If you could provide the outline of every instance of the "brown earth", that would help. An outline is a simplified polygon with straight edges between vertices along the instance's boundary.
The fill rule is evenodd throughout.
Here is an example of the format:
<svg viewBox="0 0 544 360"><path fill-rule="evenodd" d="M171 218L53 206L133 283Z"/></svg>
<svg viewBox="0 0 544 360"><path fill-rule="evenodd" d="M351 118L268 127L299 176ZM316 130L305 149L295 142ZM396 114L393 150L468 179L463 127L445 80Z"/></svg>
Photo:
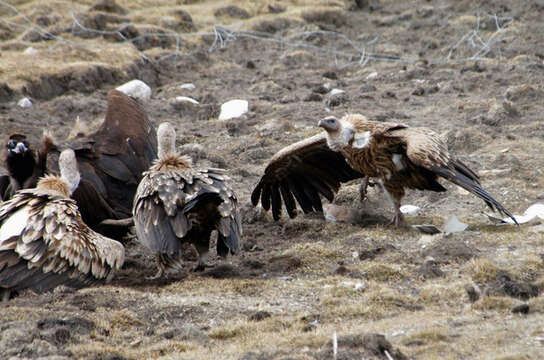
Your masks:
<svg viewBox="0 0 544 360"><path fill-rule="evenodd" d="M0 308L0 358L182 359L333 359L332 334L338 334L338 359L387 358L384 349L394 358L441 359L539 359L544 352L544 284L544 232L535 222L517 227L494 227L480 212L487 211L480 200L450 185L446 194L411 191L404 202L422 207L420 215L408 217L408 224L430 223L440 227L451 213L470 225L466 232L450 235L425 235L410 229L395 229L382 224L366 226L326 222L316 214L277 222L249 205L249 195L270 156L282 147L319 131L315 123L325 115L359 111L374 120L429 126L447 137L451 150L482 175L483 186L514 213L521 213L531 204L544 201L544 100L544 68L542 46L544 4L540 1L312 1L308 0L246 1L173 1L105 1L11 1L20 14L0 2L0 120L3 135L24 131L36 143L45 127L62 137L69 133L77 117L91 124L103 118L107 91L136 77L153 87L153 96L145 105L154 124L170 120L177 128L180 148L200 165L227 167L245 216L243 253L221 264L201 275L189 272L194 260L188 255L187 272L176 278L151 281L144 279L155 272L150 254L131 239L127 239L127 262L110 285L73 291L62 287L50 294L23 293ZM368 202L359 203L356 183L342 187L335 203L361 209L368 213L390 217L392 210L382 193L371 189ZM224 122L217 120L220 104L233 98L248 99L251 110L241 118ZM196 98L201 104L193 107L176 105L172 99L180 95ZM236 32L223 32L223 48L211 29L219 23ZM25 95L35 103L24 110L15 104ZM330 97L328 87L343 89L344 93ZM180 89L182 83L195 83L195 90Z"/></svg>

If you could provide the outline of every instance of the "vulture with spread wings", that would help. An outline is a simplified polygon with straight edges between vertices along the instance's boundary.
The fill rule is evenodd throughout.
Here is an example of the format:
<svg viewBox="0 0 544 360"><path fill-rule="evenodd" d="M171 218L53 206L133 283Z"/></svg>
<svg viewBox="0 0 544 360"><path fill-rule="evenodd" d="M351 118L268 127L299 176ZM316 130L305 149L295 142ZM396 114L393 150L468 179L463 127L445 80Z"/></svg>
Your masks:
<svg viewBox="0 0 544 360"><path fill-rule="evenodd" d="M265 211L271 207L275 220L281 216L282 198L290 218L296 216L296 199L303 210L309 212L314 210L321 211L321 201L319 195L323 195L331 202L341 183L364 176L375 179L382 185L393 203L396 212L391 222L397 226L401 224L403 219L400 207L406 188L442 192L447 190L437 181L439 177L450 181L479 197L492 209L512 218L512 214L482 188L477 174L449 153L447 146L441 137L430 129L406 126L401 124L368 121L364 116L357 114L349 114L340 119L329 117L322 120L318 124L325 132L301 141L283 149L274 156L268 165L262 178L252 193L252 204L257 205L260 200Z"/></svg>
<svg viewBox="0 0 544 360"><path fill-rule="evenodd" d="M198 264L195 270L203 270L206 266L205 261L209 248L211 233L217 229L217 254L225 258L229 253L236 254L239 250L239 243L242 232L241 219L237 204L237 200L231 188L227 183L229 179L223 169L198 169L193 167L190 157L177 155L175 149L175 129L168 123L162 123L158 129L158 159L144 175L134 198L133 215L138 240L156 254L158 272L153 278L162 276L166 271L181 270L180 250L183 243L193 244L199 255Z"/></svg>
<svg viewBox="0 0 544 360"><path fill-rule="evenodd" d="M58 157L61 149L69 148L75 151L81 175L81 182L72 196L76 201L85 223L95 230L105 235L118 239L125 234L132 223L131 218L132 201L143 172L147 170L156 156L156 133L143 108L138 102L118 90L111 90L108 94L108 107L104 121L96 131L90 134L83 134L57 145L48 152L45 173L58 173ZM121 226L113 225L107 221L125 219L120 222Z"/></svg>
<svg viewBox="0 0 544 360"><path fill-rule="evenodd" d="M9 298L11 291L31 289L37 292L49 291L61 284L73 287L81 287L102 280L108 280L115 270L119 269L124 261L124 248L119 242L105 237L91 230L83 221L74 200L70 199L71 193L78 185L80 179L74 152L67 148L59 156L60 176L46 176L40 179L36 188L19 190L11 199L0 206L0 288L4 300Z"/></svg>

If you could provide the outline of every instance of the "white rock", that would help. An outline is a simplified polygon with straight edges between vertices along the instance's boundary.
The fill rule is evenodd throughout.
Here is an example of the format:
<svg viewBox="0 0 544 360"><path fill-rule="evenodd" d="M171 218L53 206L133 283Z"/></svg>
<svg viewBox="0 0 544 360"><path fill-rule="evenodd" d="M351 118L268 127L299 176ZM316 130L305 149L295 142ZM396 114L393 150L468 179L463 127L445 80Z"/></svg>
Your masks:
<svg viewBox="0 0 544 360"><path fill-rule="evenodd" d="M408 204L400 207L400 210L402 214L413 215L415 215L419 213L420 209L420 207L414 205L410 205Z"/></svg>
<svg viewBox="0 0 544 360"><path fill-rule="evenodd" d="M377 72L373 72L369 74L366 78L366 80L370 80L375 78L379 75L378 74Z"/></svg>
<svg viewBox="0 0 544 360"><path fill-rule="evenodd" d="M221 106L220 114L218 120L223 121L239 117L246 113L248 111L249 105L248 101L237 99L228 101Z"/></svg>
<svg viewBox="0 0 544 360"><path fill-rule="evenodd" d="M199 103L198 101L192 98L184 96L179 96L175 98L175 102L180 103L187 102L198 105Z"/></svg>
<svg viewBox="0 0 544 360"><path fill-rule="evenodd" d="M184 89L191 90L195 89L197 87L192 83L185 83L180 86L180 89Z"/></svg>
<svg viewBox="0 0 544 360"><path fill-rule="evenodd" d="M465 230L468 226L468 225L458 220L458 219L455 215L451 215L453 216L450 216L446 222L446 223L443 228L443 232L446 233L452 233L461 232Z"/></svg>
<svg viewBox="0 0 544 360"><path fill-rule="evenodd" d="M23 54L28 55L35 55L39 53L39 52L36 48L29 46L31 47L26 48L23 52Z"/></svg>
<svg viewBox="0 0 544 360"><path fill-rule="evenodd" d="M143 81L135 79L128 82L116 88L118 90L143 102L151 98L151 88L146 84Z"/></svg>
<svg viewBox="0 0 544 360"><path fill-rule="evenodd" d="M330 91L330 96L332 96L343 93L346 91L339 89L335 88Z"/></svg>
<svg viewBox="0 0 544 360"><path fill-rule="evenodd" d="M24 108L28 108L33 106L32 102L29 98L25 97L25 98L20 99L17 104L19 107Z"/></svg>

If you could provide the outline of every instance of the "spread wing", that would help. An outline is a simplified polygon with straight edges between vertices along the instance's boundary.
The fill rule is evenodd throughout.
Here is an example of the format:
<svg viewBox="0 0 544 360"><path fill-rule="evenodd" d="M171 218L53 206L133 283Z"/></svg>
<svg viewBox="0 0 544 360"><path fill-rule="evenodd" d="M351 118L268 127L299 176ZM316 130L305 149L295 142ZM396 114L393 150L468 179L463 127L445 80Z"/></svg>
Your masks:
<svg viewBox="0 0 544 360"><path fill-rule="evenodd" d="M219 213L213 223L197 225L203 227L208 225L212 230L217 229L224 244L231 252L236 253L239 249L239 239L242 233L241 222L236 199L232 191L225 183L226 177L221 169L209 169L200 171L166 172L160 172L150 171L145 174L139 186L134 202L133 214L138 239L145 245L155 252L172 254L179 251L181 244L180 240L187 236L190 230L196 225L195 219L199 215L192 215L199 211Z"/></svg>
<svg viewBox="0 0 544 360"><path fill-rule="evenodd" d="M61 284L76 287L84 286L110 277L124 263L124 248L120 243L105 237L93 231L84 224L74 200L53 196L35 189L20 191L10 201L3 203L0 210L0 286L16 290L28 288L38 292L48 291Z"/></svg>
<svg viewBox="0 0 544 360"><path fill-rule="evenodd" d="M510 212L507 210L484 189L481 186L479 176L461 161L451 156L448 151L447 146L443 139L436 133L429 129L423 128L406 128L390 132L391 135L397 137L405 144L406 150L406 155L411 162L431 172L452 182L479 197L493 210L497 210L505 215L510 217L515 220Z"/></svg>
<svg viewBox="0 0 544 360"><path fill-rule="evenodd" d="M341 154L333 151L326 144L326 133L322 132L312 137L300 141L284 148L273 156L266 168L264 174L252 192L251 199L254 206L260 201L265 210L272 208L273 217L277 221L281 216L282 198L290 218L297 216L296 201L305 213L316 211L322 211L322 205L320 195L332 201L341 184L354 179L363 177L364 175L352 169Z"/></svg>

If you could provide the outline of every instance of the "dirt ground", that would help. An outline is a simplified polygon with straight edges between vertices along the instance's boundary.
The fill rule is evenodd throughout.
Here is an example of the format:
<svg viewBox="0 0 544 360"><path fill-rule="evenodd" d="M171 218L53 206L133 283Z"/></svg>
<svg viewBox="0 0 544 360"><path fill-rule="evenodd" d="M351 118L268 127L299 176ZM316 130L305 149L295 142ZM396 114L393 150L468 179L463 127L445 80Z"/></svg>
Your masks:
<svg viewBox="0 0 544 360"><path fill-rule="evenodd" d="M60 288L49 294L24 293L0 308L0 358L11 359L263 359L437 359L540 359L544 350L544 260L544 227L540 223L495 227L482 213L486 205L475 197L448 184L448 193L409 192L403 203L422 207L420 214L406 218L410 225L428 223L441 227L452 213L470 226L457 234L429 236L408 228L395 229L383 223L393 212L383 193L371 188L367 202L359 203L357 182L343 186L334 203L377 215L378 224L365 226L326 222L319 214L277 221L250 205L249 196L270 157L284 146L318 132L315 123L326 115L359 112L373 120L402 122L414 126L428 126L447 137L450 150L482 175L482 185L513 213L520 214L531 204L544 201L544 62L544 4L540 1L392 1L312 1L308 0L246 1L82 1L0 1L0 122L3 135L23 131L36 143L46 127L61 137L67 136L77 116L91 127L104 116L107 91L137 77L152 87L152 97L145 105L155 125L167 120L176 126L180 151L192 155L197 165L227 168L240 202L244 220L243 252L224 263L212 257L217 266L203 273L190 272L195 260L188 253L187 270L177 278L146 280L155 270L150 254L131 238L126 240L128 260L110 285L77 290ZM219 122L219 105L231 99L249 100L249 112L240 118ZM180 104L173 99L185 95L200 101L199 105ZM33 101L33 107L21 108L16 104L25 95ZM194 90L181 88L183 83L194 83ZM345 91L331 96L332 87ZM337 353L332 349L336 333Z"/></svg>

